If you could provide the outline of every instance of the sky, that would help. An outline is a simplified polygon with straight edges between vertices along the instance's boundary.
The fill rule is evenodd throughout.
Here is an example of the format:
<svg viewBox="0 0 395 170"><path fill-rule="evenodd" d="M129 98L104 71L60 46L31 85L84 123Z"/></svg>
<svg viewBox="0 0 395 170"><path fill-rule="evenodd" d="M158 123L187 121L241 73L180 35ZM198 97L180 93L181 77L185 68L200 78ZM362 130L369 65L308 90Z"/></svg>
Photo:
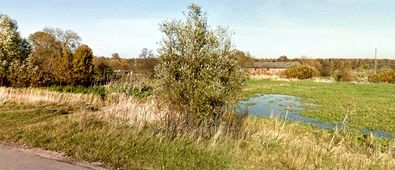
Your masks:
<svg viewBox="0 0 395 170"><path fill-rule="evenodd" d="M139 55L142 48L155 50L159 48L158 43L163 35L159 30L159 23L173 19L183 19L183 12L187 10L187 6L194 2L199 3L208 14L208 22L213 28L217 25L228 26L233 33L233 41L237 49L248 52L258 58L276 58L283 55L293 58L299 57L320 58L374 58L374 49L378 48L379 58L395 59L395 0L240 0L200 0L194 1L182 0L31 0L0 0L0 12L8 15L17 21L22 36L27 37L31 34L46 27L53 27L76 31L81 37L83 43L89 45L97 56L109 56L117 51L122 57L135 57Z"/></svg>

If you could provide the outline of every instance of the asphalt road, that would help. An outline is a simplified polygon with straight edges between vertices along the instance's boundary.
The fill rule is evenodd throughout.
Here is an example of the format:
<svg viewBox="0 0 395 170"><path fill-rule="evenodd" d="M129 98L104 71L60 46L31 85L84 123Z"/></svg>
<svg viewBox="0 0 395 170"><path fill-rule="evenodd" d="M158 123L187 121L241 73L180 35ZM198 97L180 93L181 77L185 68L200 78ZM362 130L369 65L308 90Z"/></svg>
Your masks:
<svg viewBox="0 0 395 170"><path fill-rule="evenodd" d="M45 151L40 149L20 149L6 145L0 144L0 170L73 170L104 169L97 167L91 165L82 163L74 162L64 157L57 153Z"/></svg>

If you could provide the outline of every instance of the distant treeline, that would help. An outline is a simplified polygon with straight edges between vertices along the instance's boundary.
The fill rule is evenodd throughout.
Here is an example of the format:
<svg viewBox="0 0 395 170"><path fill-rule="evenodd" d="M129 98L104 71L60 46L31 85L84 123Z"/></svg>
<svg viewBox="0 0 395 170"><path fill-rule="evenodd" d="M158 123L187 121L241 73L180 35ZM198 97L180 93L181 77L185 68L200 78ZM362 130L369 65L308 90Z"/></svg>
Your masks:
<svg viewBox="0 0 395 170"><path fill-rule="evenodd" d="M280 56L282 57L271 59L260 59L252 58L251 62L298 62L302 64L307 64L314 67L319 71L321 76L330 76L337 70L343 66L346 65L352 69L354 70L363 69L367 69L371 70L375 69L375 59L350 59L332 58L324 59L318 58L314 59L308 58L301 58L289 59L285 56ZM385 59L377 59L377 70L381 70L379 69L387 67L394 69L395 69L395 60Z"/></svg>
<svg viewBox="0 0 395 170"><path fill-rule="evenodd" d="M111 69L116 70L126 70L131 72L131 74L140 74L146 75L150 77L154 76L154 68L158 61L157 58L132 58L128 59L124 58L116 58L100 57L96 57L92 60L94 65L99 65L104 64L110 67Z"/></svg>
<svg viewBox="0 0 395 170"><path fill-rule="evenodd" d="M312 66L318 73L317 75L326 77L331 76L334 80L339 81L361 81L378 82L382 82L395 83L395 60L387 59L342 59L334 58L324 59L316 58L318 59L304 58L288 59L285 55L278 58L270 59L258 59L253 57L247 52L237 51L239 61L243 67L250 67L253 63L258 62L298 62L302 65ZM306 77L305 75L300 77Z"/></svg>

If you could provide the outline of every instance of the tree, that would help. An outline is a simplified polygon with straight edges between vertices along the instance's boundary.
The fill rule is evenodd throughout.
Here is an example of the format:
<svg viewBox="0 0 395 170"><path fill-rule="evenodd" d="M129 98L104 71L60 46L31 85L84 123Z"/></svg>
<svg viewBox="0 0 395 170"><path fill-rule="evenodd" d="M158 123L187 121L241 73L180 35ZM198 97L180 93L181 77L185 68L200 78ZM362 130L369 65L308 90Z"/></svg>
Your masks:
<svg viewBox="0 0 395 170"><path fill-rule="evenodd" d="M144 48L141 51L141 55L140 53L139 58L133 59L133 72L138 74L142 74L150 77L154 77L155 73L155 67L157 63L157 58L155 58L155 56L152 50L147 49L149 48Z"/></svg>
<svg viewBox="0 0 395 170"><path fill-rule="evenodd" d="M55 56L55 62L53 63L54 65L52 72L54 76L54 78L57 84L64 85L69 85L74 84L73 75L74 74L73 69L73 55L69 49L67 48L62 48L62 52Z"/></svg>
<svg viewBox="0 0 395 170"><path fill-rule="evenodd" d="M5 85L9 85L9 67L11 63L16 61L22 63L27 59L31 50L31 47L27 40L23 39L18 31L17 22L6 15L0 14L0 84L1 86Z"/></svg>
<svg viewBox="0 0 395 170"><path fill-rule="evenodd" d="M94 78L95 84L100 85L104 85L115 79L115 76L113 70L108 64L104 58L94 58L95 60L94 65L95 65L94 69L95 75L94 73Z"/></svg>
<svg viewBox="0 0 395 170"><path fill-rule="evenodd" d="M238 50L233 50L234 54L237 58L237 61L238 59L240 65L244 68L249 66L253 63L255 59L247 52L245 52Z"/></svg>
<svg viewBox="0 0 395 170"><path fill-rule="evenodd" d="M39 31L34 33L29 36L29 41L32 45L33 49L30 56L31 60L31 63L39 68L39 73L37 78L45 80L41 85L48 85L56 80L54 76L54 72L60 68L54 63L57 61L57 57L62 57L62 53L63 49L62 44L59 40L57 40L55 36L48 32Z"/></svg>
<svg viewBox="0 0 395 170"><path fill-rule="evenodd" d="M71 52L75 52L75 50L79 47L81 43L81 39L79 35L75 32L71 30L67 30L65 31L59 28L44 28L43 31L44 32L48 33L55 37L56 40L61 43L62 47L62 48L66 48L70 50Z"/></svg>
<svg viewBox="0 0 395 170"><path fill-rule="evenodd" d="M21 34L17 31L18 29L17 22L6 15L0 14L0 62L2 65L3 69L7 70L8 65L14 60L18 60L22 62L27 58L31 50L31 47L27 40L23 39L20 35Z"/></svg>
<svg viewBox="0 0 395 170"><path fill-rule="evenodd" d="M283 55L284 56L280 56L277 60L279 62L288 62L289 60L287 56Z"/></svg>
<svg viewBox="0 0 395 170"><path fill-rule="evenodd" d="M31 56L33 64L38 66L40 71L41 78L46 79L50 79L46 82L51 83L57 83L63 85L73 84L72 71L72 66L73 54L80 43L81 39L78 34L70 30L63 31L62 29L56 28L45 28L41 31L35 32L29 36L29 40L33 47L33 50Z"/></svg>
<svg viewBox="0 0 395 170"><path fill-rule="evenodd" d="M187 14L185 14L186 21L171 21L162 23L160 29L164 36L161 42L161 47L158 51L159 55L159 63L157 67L158 76L162 82L164 92L170 96L169 99L179 111L181 115L175 115L169 114L167 128L169 133L174 137L180 126L184 131L190 130L194 131L198 129L198 134L202 136L212 136L218 129L220 124L226 121L227 116L232 117L238 94L246 77L245 73L239 65L236 57L232 51L232 46L230 34L226 29L219 27L216 29L212 29L208 26L206 15L198 4L192 4Z"/></svg>
<svg viewBox="0 0 395 170"><path fill-rule="evenodd" d="M77 49L73 57L72 63L73 77L72 75L73 79L72 85L84 85L86 86L91 85L93 78L94 72L93 57L93 53L91 49L86 45L80 45Z"/></svg>
<svg viewBox="0 0 395 170"><path fill-rule="evenodd" d="M113 53L112 56L113 59L120 59L120 57L118 53Z"/></svg>
<svg viewBox="0 0 395 170"><path fill-rule="evenodd" d="M59 55L62 51L63 47L62 46L62 42L56 39L56 37L52 34L48 32L40 31L30 34L29 39L30 43L32 44L33 50L31 55L33 60L32 62L36 65L42 70L47 72L51 72L52 68L52 63L54 62L55 56Z"/></svg>
<svg viewBox="0 0 395 170"><path fill-rule="evenodd" d="M150 50L147 48L143 48L141 51L141 55L140 53L139 57L144 59L148 58L152 58L156 55L154 55L152 50Z"/></svg>

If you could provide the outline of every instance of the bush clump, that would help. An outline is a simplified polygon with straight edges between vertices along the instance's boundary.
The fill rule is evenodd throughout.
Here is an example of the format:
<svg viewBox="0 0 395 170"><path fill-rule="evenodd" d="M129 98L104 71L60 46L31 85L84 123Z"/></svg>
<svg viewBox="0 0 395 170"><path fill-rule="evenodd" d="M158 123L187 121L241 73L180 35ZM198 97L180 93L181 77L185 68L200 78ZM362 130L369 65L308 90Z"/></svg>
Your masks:
<svg viewBox="0 0 395 170"><path fill-rule="evenodd" d="M99 86L87 87L79 85L75 86L64 86L52 85L52 86L44 88L45 89L52 91L62 92L73 93L91 94L93 94L101 96L105 96L107 92L106 93L106 88L103 86Z"/></svg>
<svg viewBox="0 0 395 170"><path fill-rule="evenodd" d="M111 92L120 93L130 96L133 96L141 98L146 97L152 95L153 91L153 87L152 87L148 85L144 85L140 86L136 84L134 84L130 83L132 84L125 84L121 86L115 87L111 86Z"/></svg>
<svg viewBox="0 0 395 170"><path fill-rule="evenodd" d="M350 81L355 80L356 77L355 76L352 69L351 64L352 63L342 62L341 62L338 68L332 75L333 79L336 81L342 81L346 82Z"/></svg>
<svg viewBox="0 0 395 170"><path fill-rule="evenodd" d="M305 64L297 64L285 70L282 74L283 77L290 78L305 79L309 79L313 77L318 75L319 73L317 69L309 65Z"/></svg>
<svg viewBox="0 0 395 170"><path fill-rule="evenodd" d="M185 132L192 132L198 136L209 137L216 133L222 123L227 123L228 118L233 117L238 95L246 78L246 74L238 63L237 57L232 49L230 34L225 28L219 27L216 29L211 29L207 24L206 14L202 11L200 6L196 4L192 4L186 14L186 21L172 21L161 24L161 31L164 35L159 52L159 62L157 68L157 75L160 79L162 83L163 91L179 114L175 115L168 115L167 126L168 134L174 137Z"/></svg>
<svg viewBox="0 0 395 170"><path fill-rule="evenodd" d="M145 76L137 76L133 77L124 77L120 79L113 81L109 84L108 85L108 89L109 93L119 93L124 94L128 96L132 96L140 98L145 98L143 97L151 96L154 92L155 87L155 83L154 80L147 79Z"/></svg>
<svg viewBox="0 0 395 170"><path fill-rule="evenodd" d="M381 69L380 70L377 74L373 74L368 77L369 82L377 83L382 82L391 83L395 83L395 72L392 68L388 67L385 67Z"/></svg>

